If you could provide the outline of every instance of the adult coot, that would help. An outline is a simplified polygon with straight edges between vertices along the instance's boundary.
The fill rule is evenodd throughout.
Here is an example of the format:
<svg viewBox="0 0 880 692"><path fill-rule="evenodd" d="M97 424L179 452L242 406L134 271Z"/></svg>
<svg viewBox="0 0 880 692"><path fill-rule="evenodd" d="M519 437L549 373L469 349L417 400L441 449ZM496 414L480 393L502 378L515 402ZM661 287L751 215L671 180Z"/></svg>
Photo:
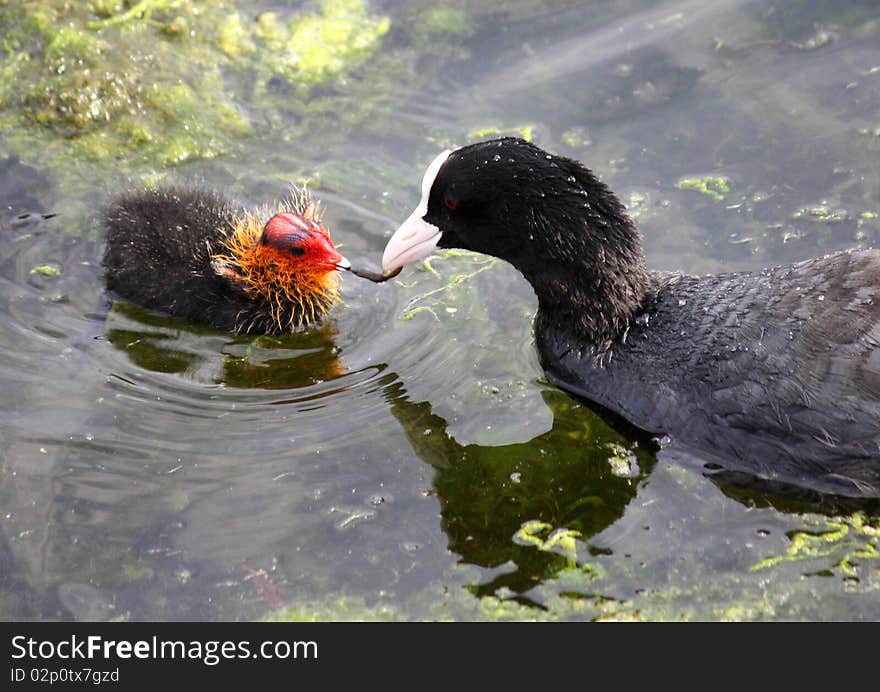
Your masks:
<svg viewBox="0 0 880 692"><path fill-rule="evenodd" d="M880 496L880 250L850 251L767 270L698 277L647 270L638 232L616 196L580 162L550 154L521 139L503 138L441 153L425 171L420 205L393 235L383 255L386 273L427 255L435 248L461 248L498 256L514 265L534 287L539 307L534 331L541 361L550 379L564 389L607 408L648 432L669 435L680 456L697 457L709 468L764 479L772 485L796 486L829 495Z"/></svg>
<svg viewBox="0 0 880 692"><path fill-rule="evenodd" d="M327 230L322 226L319 206L306 191L295 192L272 212L251 212L238 208L216 192L196 187L165 187L122 194L108 204L102 216L107 238L104 258L109 288L122 297L152 309L237 332L276 333L292 330L319 320L339 298L337 270L351 268L347 260L336 250Z"/></svg>

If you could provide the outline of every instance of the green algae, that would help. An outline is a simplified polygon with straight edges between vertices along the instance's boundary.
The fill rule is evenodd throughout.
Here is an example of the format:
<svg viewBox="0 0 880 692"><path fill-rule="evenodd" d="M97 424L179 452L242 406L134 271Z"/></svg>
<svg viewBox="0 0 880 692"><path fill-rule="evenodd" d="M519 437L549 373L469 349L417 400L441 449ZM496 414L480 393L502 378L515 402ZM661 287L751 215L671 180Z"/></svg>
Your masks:
<svg viewBox="0 0 880 692"><path fill-rule="evenodd" d="M254 37L260 44L256 55L261 56L254 64L257 77L255 94L266 97L272 95L273 88L270 83L276 76L286 79L300 98L308 96L312 86L331 79L342 85L346 85L346 75L369 60L376 53L382 38L390 30L390 20L386 17L374 17L370 15L364 0L322 0L319 12L296 17L287 24L274 12L263 12L257 19Z"/></svg>
<svg viewBox="0 0 880 692"><path fill-rule="evenodd" d="M631 192L626 202L627 213L633 221L638 221L647 216L650 208L650 201L647 195L639 192Z"/></svg>
<svg viewBox="0 0 880 692"><path fill-rule="evenodd" d="M838 209L831 209L826 205L815 205L817 206L805 207L795 212L791 217L795 219L802 219L812 221L819 223L837 223L850 220L850 215L846 210Z"/></svg>
<svg viewBox="0 0 880 692"><path fill-rule="evenodd" d="M703 572L699 564L692 564L684 572L669 574L670 583L656 586L620 597L621 584L630 580L619 561L603 562L603 556L599 555L583 565L569 559L553 576L543 580L527 593L518 595L503 587L491 594L479 594L474 588L433 583L407 599L391 605L380 600L369 606L363 597L329 596L316 603L294 605L270 613L265 619L286 621L345 620L412 620L555 621L569 619L604 621L689 621L698 620L743 621L810 618L813 590L809 579L823 579L827 576L817 573L793 580L784 573L774 573L771 565L758 569L764 578L721 572ZM867 561L878 560L876 524L860 515L853 515L842 522L829 517L825 530L818 531L805 541L824 546L846 542L854 532L862 536L863 545L835 561L835 569L844 583L861 590L867 596L880 585L880 570L869 571ZM544 550L554 532L552 524L538 519L524 523L514 540L528 549ZM812 559L831 556L826 549L820 549L818 556L814 546L807 551ZM453 574L446 577L453 582L472 579L473 575L463 574L456 578ZM455 568L454 572L473 570L465 565Z"/></svg>
<svg viewBox="0 0 880 692"><path fill-rule="evenodd" d="M56 277L60 276L62 272L61 269L53 265L43 264L35 267L30 270L30 274L34 274L49 277Z"/></svg>
<svg viewBox="0 0 880 692"><path fill-rule="evenodd" d="M454 7L447 4L429 6L420 14L413 30L426 37L435 36L439 34L468 35L474 32L474 28L465 10L460 7Z"/></svg>
<svg viewBox="0 0 880 692"><path fill-rule="evenodd" d="M840 556L830 566L831 573L837 570L849 577L855 577L859 574L858 565L865 560L878 560L880 556L880 527L875 520L869 520L861 512L846 517L826 518L811 522L815 524L815 530L806 530L794 531L789 534L790 545L783 555L769 556L750 567L751 571L765 570L785 562L798 562L815 560L832 556Z"/></svg>
<svg viewBox="0 0 880 692"><path fill-rule="evenodd" d="M370 60L390 26L388 17L371 17L364 0L323 0L316 12L281 17L268 11L252 22L228 0L199 3L189 0L144 0L128 7L111 2L72 3L50 0L36 9L23 2L0 4L0 25L7 27L1 41L5 52L0 59L0 119L12 151L29 163L57 165L76 184L86 163L107 165L107 171L147 166L165 167L233 152L253 133L252 112L240 105L246 101L266 110L269 121L277 109L296 107L307 113L312 104L275 97L272 79L281 79L304 98L311 87L331 79L344 86L346 74ZM324 103L316 112L331 110Z"/></svg>
<svg viewBox="0 0 880 692"><path fill-rule="evenodd" d="M444 3L421 8L410 17L406 25L412 44L421 56L453 56L460 61L470 57L470 52L464 41L474 33L475 28L465 8Z"/></svg>
<svg viewBox="0 0 880 692"><path fill-rule="evenodd" d="M522 527L514 534L514 541L522 545L531 545L541 551L548 552L555 552L565 557L569 568L577 565L577 539L582 536L581 532L563 527L555 528L548 523L537 520L531 520L524 523Z"/></svg>
<svg viewBox="0 0 880 692"><path fill-rule="evenodd" d="M333 77L339 77L349 70L363 63L376 49L381 38L390 30L390 20L386 17L376 19L369 16L363 0L321 0L321 14L308 15L295 20L290 27L289 39L282 45L276 45L280 52L270 65L274 72L289 76L291 80L309 86Z"/></svg>
<svg viewBox="0 0 880 692"><path fill-rule="evenodd" d="M708 196L717 201L723 201L726 194L730 192L728 181L725 177L717 176L705 176L700 178L686 178L681 180L676 183L677 188L683 190L692 190Z"/></svg>
<svg viewBox="0 0 880 692"><path fill-rule="evenodd" d="M534 126L530 125L519 125L521 126L503 127L501 128L492 126L484 127L471 130L466 135L466 140L470 143L492 138L507 136L515 136L523 139L527 141L532 141L534 134Z"/></svg>
<svg viewBox="0 0 880 692"><path fill-rule="evenodd" d="M384 604L369 606L362 596L334 595L313 603L286 607L268 614L263 620L271 622L293 622L346 621L385 621L402 619L400 615L395 608Z"/></svg>
<svg viewBox="0 0 880 692"><path fill-rule="evenodd" d="M567 531L567 537L581 550L589 547L592 556L584 563L569 559L526 591L515 593L504 585L487 594L481 588L462 584L479 580L475 567L462 563L420 591L389 606L380 598L371 607L339 596L340 609L325 608L337 599L327 598L318 606L296 607L292 611L300 617L303 611L324 619L393 619L553 621L569 619L604 621L691 621L695 620L746 621L779 619L804 620L844 604L838 599L820 606L815 600L817 581L836 575L844 591L870 600L880 586L880 531L876 517L857 513L846 516L824 517L810 513L793 518L804 527L788 534L798 556L749 569L736 556L746 545L729 544L724 568L702 562L699 546L681 556L687 562L670 561L662 546L648 545L662 571L648 588L632 588L643 583L645 571L652 568L646 554L634 559L588 544L588 539ZM509 541L523 550L541 554L549 548L564 555L550 540L559 525L556 521L538 518L523 522ZM683 483L682 490L689 490L699 477L677 468L669 474ZM802 563L813 571L800 575L796 567ZM772 522L775 512L755 510ZM857 613L858 601L849 606ZM704 497L699 502L716 502ZM757 546L749 554L761 552ZM840 618L847 612L836 610Z"/></svg>
<svg viewBox="0 0 880 692"><path fill-rule="evenodd" d="M424 312L432 314L434 318L440 321L437 311L441 310L451 316L457 312L457 305L466 298L459 291L478 275L493 268L497 264L497 259L461 250L451 249L442 252L423 261L422 268L435 278L443 282L441 285L414 296L406 305L400 319L409 320L418 314ZM456 260L453 266L453 273L449 276L445 276L435 268L433 261ZM477 268L462 269L463 261Z"/></svg>
<svg viewBox="0 0 880 692"><path fill-rule="evenodd" d="M239 59L254 53L257 49L255 34L260 31L261 26L258 22L256 29L247 26L241 14L236 11L229 14L218 26L216 37L217 44L220 50L232 59Z"/></svg>
<svg viewBox="0 0 880 692"><path fill-rule="evenodd" d="M587 130L581 127L572 127L562 132L560 138L563 144L573 149L582 149L589 146L592 142L591 138Z"/></svg>
<svg viewBox="0 0 880 692"><path fill-rule="evenodd" d="M114 15L111 10L108 17L102 20L87 22L86 27L92 30L96 30L110 26L118 25L136 20L148 20L152 11L158 11L174 9L184 4L184 0L141 0L125 11ZM96 11L108 10L104 3L100 3L97 8L93 2Z"/></svg>
<svg viewBox="0 0 880 692"><path fill-rule="evenodd" d="M223 76L212 38L214 28L231 5L219 1L199 9L191 2L140 2L127 11L97 20L93 17L114 8L52 1L43 6L37 16L31 16L22 3L12 3L0 8L0 18L11 28L6 37L7 55L0 66L0 103L16 115L11 119L17 135L13 140L22 157L33 158L36 151L93 162L148 161L160 166L217 155L228 147L231 140L248 135L251 127L244 113L226 96ZM189 31L179 31L184 18ZM38 150L33 145L35 140L45 144Z"/></svg>
<svg viewBox="0 0 880 692"><path fill-rule="evenodd" d="M637 477L640 473L636 455L633 451L616 442L608 442L605 447L612 453L608 458L609 465L612 474L618 477L627 478L632 478Z"/></svg>
<svg viewBox="0 0 880 692"><path fill-rule="evenodd" d="M155 575L155 571L150 565L126 563L121 567L120 574L120 578L126 583L137 581L152 580Z"/></svg>

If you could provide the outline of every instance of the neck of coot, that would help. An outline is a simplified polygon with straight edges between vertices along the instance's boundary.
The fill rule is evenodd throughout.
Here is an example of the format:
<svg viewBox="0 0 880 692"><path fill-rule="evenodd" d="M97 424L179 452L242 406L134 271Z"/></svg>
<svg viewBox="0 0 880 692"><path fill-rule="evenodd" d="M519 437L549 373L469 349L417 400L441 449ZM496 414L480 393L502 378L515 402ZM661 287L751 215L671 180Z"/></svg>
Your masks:
<svg viewBox="0 0 880 692"><path fill-rule="evenodd" d="M533 287L539 302L539 328L554 330L598 351L605 350L624 333L658 292L657 278L646 268L639 233L620 202L607 187L588 173L589 181L580 180L584 190L574 213L570 206L556 208L565 211L554 215L554 208L546 205L534 212L547 232L533 235L535 247L524 253L513 262Z"/></svg>

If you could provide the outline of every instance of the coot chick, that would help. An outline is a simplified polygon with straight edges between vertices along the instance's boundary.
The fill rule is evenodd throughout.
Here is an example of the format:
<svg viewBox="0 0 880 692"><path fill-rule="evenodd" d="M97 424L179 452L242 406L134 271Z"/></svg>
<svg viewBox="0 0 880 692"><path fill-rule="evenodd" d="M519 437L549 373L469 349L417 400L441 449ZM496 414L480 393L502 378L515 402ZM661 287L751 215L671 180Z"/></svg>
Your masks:
<svg viewBox="0 0 880 692"><path fill-rule="evenodd" d="M109 287L118 295L146 307L235 332L272 334L288 331L319 321L339 298L338 271L351 266L335 248L327 230L322 226L320 205L305 191L295 191L272 211L252 212L240 209L218 193L197 187L165 187L125 193L110 202L104 211L103 222L106 233L106 248L103 260Z"/></svg>
<svg viewBox="0 0 880 692"><path fill-rule="evenodd" d="M524 140L504 138L441 153L424 174L421 203L389 240L382 262L387 272L428 255L435 248L461 248L489 254L510 262L531 283L539 302L534 334L541 361L551 381L566 390L613 411L647 432L671 436L670 456L700 459L709 468L737 478L745 473L775 487L794 486L823 494L855 497L880 496L880 250L849 251L767 270L698 277L647 270L637 229L614 194L578 161L551 155Z"/></svg>

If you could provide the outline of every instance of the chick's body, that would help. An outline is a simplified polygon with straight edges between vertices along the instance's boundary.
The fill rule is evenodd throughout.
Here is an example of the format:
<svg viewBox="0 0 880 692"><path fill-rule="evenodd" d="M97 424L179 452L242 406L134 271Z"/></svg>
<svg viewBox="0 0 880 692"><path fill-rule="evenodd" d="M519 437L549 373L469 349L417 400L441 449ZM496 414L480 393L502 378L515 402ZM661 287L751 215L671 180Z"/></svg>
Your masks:
<svg viewBox="0 0 880 692"><path fill-rule="evenodd" d="M285 201L264 228L259 215L241 210L214 191L193 187L166 187L123 194L112 201L104 211L106 246L103 262L107 272L108 287L123 298L155 310L237 332L272 333L287 331L319 320L338 299L338 270L346 262L334 249L326 231L319 225L317 207L306 194Z"/></svg>

